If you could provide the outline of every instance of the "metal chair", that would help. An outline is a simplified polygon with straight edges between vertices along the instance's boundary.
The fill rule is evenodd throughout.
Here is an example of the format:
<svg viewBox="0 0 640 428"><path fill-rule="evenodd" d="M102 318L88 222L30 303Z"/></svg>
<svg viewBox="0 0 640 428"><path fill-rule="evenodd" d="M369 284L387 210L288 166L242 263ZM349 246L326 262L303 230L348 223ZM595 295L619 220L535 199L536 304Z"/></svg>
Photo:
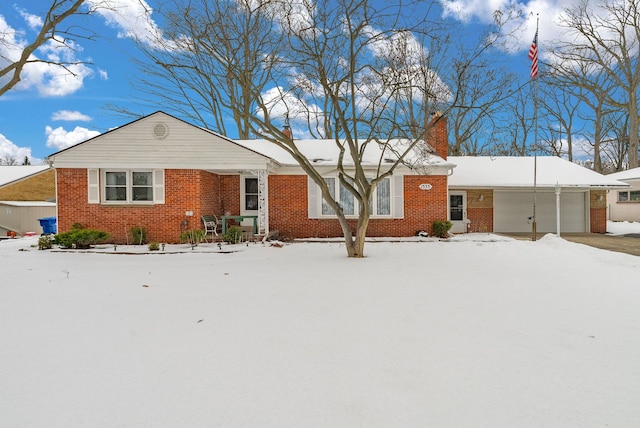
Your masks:
<svg viewBox="0 0 640 428"><path fill-rule="evenodd" d="M205 239L210 232L212 241L210 242L214 242L215 238L213 237L218 236L218 231L221 227L221 224L217 216L213 215L202 215L201 217L205 231L203 239L207 240Z"/></svg>

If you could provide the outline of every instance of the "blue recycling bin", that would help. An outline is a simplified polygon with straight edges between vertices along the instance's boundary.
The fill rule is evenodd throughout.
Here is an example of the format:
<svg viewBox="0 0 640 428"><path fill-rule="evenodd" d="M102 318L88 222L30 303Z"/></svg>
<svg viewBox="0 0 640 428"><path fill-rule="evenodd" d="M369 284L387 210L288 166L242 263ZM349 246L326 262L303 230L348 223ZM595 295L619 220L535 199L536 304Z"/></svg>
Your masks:
<svg viewBox="0 0 640 428"><path fill-rule="evenodd" d="M56 234L57 230L56 225L56 217L44 217L46 218L42 218L38 219L43 230L43 235L50 234Z"/></svg>

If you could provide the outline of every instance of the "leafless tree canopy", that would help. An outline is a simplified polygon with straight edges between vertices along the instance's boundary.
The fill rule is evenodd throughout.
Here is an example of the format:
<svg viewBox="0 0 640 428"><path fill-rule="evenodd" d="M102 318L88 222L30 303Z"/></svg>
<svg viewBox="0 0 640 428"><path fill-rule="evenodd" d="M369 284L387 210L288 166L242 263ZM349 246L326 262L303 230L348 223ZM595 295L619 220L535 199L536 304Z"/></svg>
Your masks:
<svg viewBox="0 0 640 428"><path fill-rule="evenodd" d="M640 119L638 112L638 90L640 86L640 62L638 58L640 46L640 0L606 0L597 2L585 0L575 7L566 9L560 23L570 34L572 41L557 43L549 65L555 73L571 81L582 94L590 93L593 100L602 100L607 107L625 111L628 116L628 136L627 153L628 165L632 168L638 166L638 138ZM600 160L597 156L594 163L599 164Z"/></svg>
<svg viewBox="0 0 640 428"><path fill-rule="evenodd" d="M42 24L36 36L23 47L11 45L13 41L8 34L0 34L0 43L6 48L0 52L16 53L16 55L8 54L4 55L0 54L0 96L19 83L25 66L34 63L41 63L48 64L53 67L59 67L69 74L74 74L70 66L81 63L77 61L68 62L62 58L54 60L36 57L35 54L37 49L52 41L68 49L74 49L73 41L79 39L91 39L96 36L91 30L76 23L69 23L75 18L88 15L95 12L96 8L86 5L84 0L52 0L45 7L45 11L42 15Z"/></svg>
<svg viewBox="0 0 640 428"><path fill-rule="evenodd" d="M430 126L429 114L437 110L446 113L455 109L462 119L476 125L487 118L495 104L506 96L494 74L486 73L484 55L491 50L497 39L486 35L471 45L456 44L440 16L432 17L433 2L417 0L395 3L364 0L328 0L295 2L284 0L172 0L160 11L165 25L162 37L152 41L139 41L146 57L140 64L147 76L137 84L142 100L160 99L171 105L178 114L224 134L237 132L240 138L261 137L286 150L318 185L324 199L337 215L343 230L349 256L363 256L364 238L370 215L369 202L378 183L402 164L408 164L416 146ZM284 124L309 137L332 139L339 154L338 168L340 184L353 194L361 208L356 229L352 231L338 199L333 195L322 175L288 135L282 132ZM397 161L388 164L381 156L376 172L365 171L362 163L368 145L376 145ZM403 145L389 145L391 139L402 139ZM471 138L460 130L461 141ZM450 56L458 53L453 63Z"/></svg>

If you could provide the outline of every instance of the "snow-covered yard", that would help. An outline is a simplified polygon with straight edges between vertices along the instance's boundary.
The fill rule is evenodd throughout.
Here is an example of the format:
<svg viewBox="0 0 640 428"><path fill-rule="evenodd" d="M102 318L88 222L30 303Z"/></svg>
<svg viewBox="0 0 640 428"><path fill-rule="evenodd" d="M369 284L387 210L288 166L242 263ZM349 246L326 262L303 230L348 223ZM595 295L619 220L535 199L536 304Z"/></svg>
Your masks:
<svg viewBox="0 0 640 428"><path fill-rule="evenodd" d="M7 427L474 427L632 427L640 422L640 257L590 248L548 235L534 243L489 235L474 234L444 242L368 242L365 260L347 259L341 243L295 243L279 248L260 244L234 247L238 252L221 254L214 245L174 254L114 255L112 247L96 253L50 252L33 249L36 237L0 242L0 426Z"/></svg>

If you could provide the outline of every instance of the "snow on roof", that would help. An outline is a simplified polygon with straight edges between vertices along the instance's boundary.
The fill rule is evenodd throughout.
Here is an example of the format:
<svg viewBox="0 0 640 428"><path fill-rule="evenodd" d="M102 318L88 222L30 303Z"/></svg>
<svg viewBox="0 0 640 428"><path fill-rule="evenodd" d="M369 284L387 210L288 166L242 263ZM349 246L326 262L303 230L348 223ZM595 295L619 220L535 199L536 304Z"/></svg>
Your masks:
<svg viewBox="0 0 640 428"><path fill-rule="evenodd" d="M327 139L302 139L300 140L295 140L295 144L302 153L316 165L336 165L339 153L335 140ZM262 154L276 161L282 165L292 165L297 166L298 164L291 155L277 145L266 140L258 139L252 140L234 140L237 144ZM363 164L373 166L378 165L380 159L386 160L388 164L394 161L398 158L391 150L384 150L384 146L373 143L368 143L363 160ZM434 154L417 154L407 161L415 163L419 156L425 157L420 163L422 165L452 166L451 163ZM353 165L353 161L347 152L343 161L344 165ZM389 140L392 144L400 146L408 140Z"/></svg>
<svg viewBox="0 0 640 428"><path fill-rule="evenodd" d="M628 180L636 180L640 179L640 167L614 173L607 175L607 177L617 180L623 181Z"/></svg>
<svg viewBox="0 0 640 428"><path fill-rule="evenodd" d="M563 187L626 187L627 185L619 181L558 157L550 156L538 156L537 158L531 157L448 157L449 162L457 165L449 179L449 187L533 187L534 175L534 158L536 165L536 187L554 187L558 184Z"/></svg>
<svg viewBox="0 0 640 428"><path fill-rule="evenodd" d="M22 179L34 174L44 171L50 168L48 165L39 165L35 166L29 165L25 166L21 165L12 165L8 166L0 166L0 186L10 183L14 181Z"/></svg>

